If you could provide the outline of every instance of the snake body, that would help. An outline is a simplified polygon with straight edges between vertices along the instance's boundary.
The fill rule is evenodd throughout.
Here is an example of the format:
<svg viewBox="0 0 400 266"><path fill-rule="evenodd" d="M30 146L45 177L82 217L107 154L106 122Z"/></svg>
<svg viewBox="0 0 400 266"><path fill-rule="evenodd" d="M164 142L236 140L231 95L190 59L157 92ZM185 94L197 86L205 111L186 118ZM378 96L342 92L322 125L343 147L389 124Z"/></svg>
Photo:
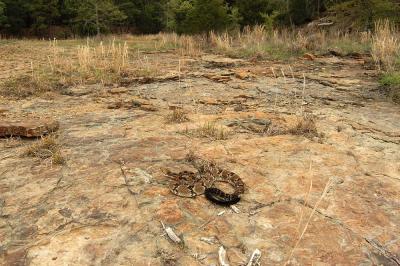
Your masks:
<svg viewBox="0 0 400 266"><path fill-rule="evenodd" d="M177 173L167 170L165 174L171 179L169 186L171 192L177 196L191 198L204 194L208 200L217 204L228 206L236 203L240 201L240 195L244 193L244 184L240 177L236 174L218 167L214 162L208 161L192 156L188 156L186 160L188 162L197 169L197 172L187 171L182 171ZM227 183L233 187L234 191L232 194L226 193L214 186L217 182Z"/></svg>
<svg viewBox="0 0 400 266"><path fill-rule="evenodd" d="M239 202L240 200L240 196L235 194L229 194L224 192L217 188L207 188L205 191L205 195L208 200L217 204L222 205L227 205L227 206L235 204Z"/></svg>

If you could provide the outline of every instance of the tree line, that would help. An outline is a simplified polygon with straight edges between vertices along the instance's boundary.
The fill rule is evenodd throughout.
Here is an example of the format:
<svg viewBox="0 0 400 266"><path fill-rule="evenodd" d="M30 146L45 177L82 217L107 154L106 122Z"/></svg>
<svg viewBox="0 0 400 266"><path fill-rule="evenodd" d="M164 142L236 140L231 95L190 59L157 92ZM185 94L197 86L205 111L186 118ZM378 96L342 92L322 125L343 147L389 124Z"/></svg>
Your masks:
<svg viewBox="0 0 400 266"><path fill-rule="evenodd" d="M206 32L212 30L218 31L242 28L249 25L263 24L267 27L286 26L295 26L307 23L326 14L347 20L363 30L371 28L376 19L389 18L396 23L400 23L400 5L398 0L0 0L0 33L7 35L20 36L34 35L39 36L69 37L79 35L93 35L113 32L150 33L156 33L162 31L171 31L188 34Z"/></svg>

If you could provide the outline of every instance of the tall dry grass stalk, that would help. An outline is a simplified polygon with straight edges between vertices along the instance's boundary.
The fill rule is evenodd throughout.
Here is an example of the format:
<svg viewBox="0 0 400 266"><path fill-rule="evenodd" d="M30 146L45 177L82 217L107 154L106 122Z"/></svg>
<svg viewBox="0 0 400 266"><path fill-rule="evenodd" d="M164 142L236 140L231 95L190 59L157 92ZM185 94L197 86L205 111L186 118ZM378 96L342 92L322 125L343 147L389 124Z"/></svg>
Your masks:
<svg viewBox="0 0 400 266"><path fill-rule="evenodd" d="M98 46L92 47L88 41L86 45L78 46L77 53L78 63L79 67L79 71L86 72L90 71L94 69L100 69L114 72L119 74L126 69L128 62L128 58L129 54L128 47L126 42L116 44L115 39L113 39L111 43L105 46L102 41Z"/></svg>
<svg viewBox="0 0 400 266"><path fill-rule="evenodd" d="M180 47L179 51L182 56L186 55L196 57L202 54L201 41L197 40L202 37L200 35L196 38L195 38L191 36L181 36L178 40L179 45Z"/></svg>
<svg viewBox="0 0 400 266"><path fill-rule="evenodd" d="M267 29L263 26L255 26L253 27L246 27L242 32L230 33L226 32L220 33L211 32L209 35L209 42L203 44L204 47L233 56L246 57L262 56L274 59L286 59L293 56L301 55L306 52L319 53L325 53L330 49L334 48L340 52L346 54L355 52L364 53L369 50L371 41L371 34L368 32L354 32L350 34L345 32L328 32L320 30L307 31L303 29L299 30L284 29L274 30Z"/></svg>
<svg viewBox="0 0 400 266"><path fill-rule="evenodd" d="M300 233L299 237L294 246L285 264L285 266L289 264L293 256L295 251L299 245L305 234L317 209L332 187L334 183L334 179L330 178L327 182L322 193L315 204L311 211L310 215L309 215L303 228L300 232ZM306 196L306 202L303 204L308 204L309 195L311 191L312 187L312 181L311 179L309 191ZM301 214L301 219L299 223L299 228L303 218L303 214ZM309 172L311 172L311 163L310 166Z"/></svg>
<svg viewBox="0 0 400 266"><path fill-rule="evenodd" d="M380 70L384 70L390 72L396 69L397 60L399 60L400 54L400 45L399 32L397 28L387 20L382 21L375 22L375 32L372 38L372 44L371 53L374 60L377 66Z"/></svg>
<svg viewBox="0 0 400 266"><path fill-rule="evenodd" d="M177 49L181 56L188 56L197 57L202 54L202 46L204 42L203 36L179 35L175 33L160 33L157 35L157 41L155 45L156 50L171 49Z"/></svg>
<svg viewBox="0 0 400 266"><path fill-rule="evenodd" d="M108 41L97 43L89 38L84 45L79 45L67 50L57 45L56 41L50 42L50 48L51 52L48 56L48 60L53 76L57 76L64 84L71 84L94 83L98 82L105 83L116 83L125 77L132 76L153 76L159 74L160 70L157 62L149 62L147 56L142 54L138 49L136 53L131 54L127 41L117 41L115 38Z"/></svg>
<svg viewBox="0 0 400 266"><path fill-rule="evenodd" d="M299 42L294 41L294 36L287 31L280 31L276 30L272 31L268 30L263 26L255 26L253 27L246 27L243 31L235 33L227 33L229 32L219 33L212 32L209 34L210 42L207 44L213 49L219 52L225 53L229 55L240 56L265 56L280 57L280 55L285 54L289 51L293 51L297 49L295 45Z"/></svg>
<svg viewBox="0 0 400 266"><path fill-rule="evenodd" d="M232 49L233 45L233 38L226 32L222 34L218 34L213 31L211 31L209 35L210 40L210 44L215 47L218 51L229 51Z"/></svg>

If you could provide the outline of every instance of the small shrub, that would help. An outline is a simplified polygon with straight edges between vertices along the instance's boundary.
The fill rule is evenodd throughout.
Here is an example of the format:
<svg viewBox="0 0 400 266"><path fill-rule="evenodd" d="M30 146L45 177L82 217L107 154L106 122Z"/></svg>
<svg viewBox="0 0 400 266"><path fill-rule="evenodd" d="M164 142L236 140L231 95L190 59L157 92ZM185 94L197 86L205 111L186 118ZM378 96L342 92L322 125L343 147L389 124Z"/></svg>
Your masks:
<svg viewBox="0 0 400 266"><path fill-rule="evenodd" d="M386 89L389 97L395 102L400 104L400 72L391 72L393 73L388 73L383 75L380 80L380 84Z"/></svg>

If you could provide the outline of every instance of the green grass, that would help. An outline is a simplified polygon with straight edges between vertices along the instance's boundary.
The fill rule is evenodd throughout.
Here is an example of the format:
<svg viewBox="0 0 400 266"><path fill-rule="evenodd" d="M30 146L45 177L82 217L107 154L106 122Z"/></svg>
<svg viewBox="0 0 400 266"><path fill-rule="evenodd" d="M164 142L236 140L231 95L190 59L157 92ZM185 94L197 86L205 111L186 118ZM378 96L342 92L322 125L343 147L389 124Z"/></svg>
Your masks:
<svg viewBox="0 0 400 266"><path fill-rule="evenodd" d="M296 51L288 47L283 47L273 43L265 43L257 47L256 45L252 46L236 48L233 48L225 51L220 49L213 49L214 53L224 54L231 57L238 58L247 58L260 57L265 59L280 60L286 60L293 59L301 55L304 51Z"/></svg>
<svg viewBox="0 0 400 266"><path fill-rule="evenodd" d="M357 41L347 39L341 39L340 41L334 42L330 44L329 43L330 48L335 48L345 55L353 53L359 53L363 54L368 53L371 51L371 43L364 43Z"/></svg>
<svg viewBox="0 0 400 266"><path fill-rule="evenodd" d="M300 53L293 51L290 49L286 47L280 47L273 44L264 44L258 51L257 49L253 50L241 50L243 57L251 57L255 56L260 55L263 57L275 60L285 60L299 56Z"/></svg>
<svg viewBox="0 0 400 266"><path fill-rule="evenodd" d="M5 45L6 45L18 42L16 40L4 39L0 39L0 46Z"/></svg>
<svg viewBox="0 0 400 266"><path fill-rule="evenodd" d="M392 73L388 73L382 76L382 77L380 80L381 85L395 87L395 86L399 87L400 85L400 72L394 72Z"/></svg>
<svg viewBox="0 0 400 266"><path fill-rule="evenodd" d="M380 80L380 84L388 90L388 94L391 99L395 102L399 104L400 104L400 72L394 72L390 73L387 73L382 76Z"/></svg>

